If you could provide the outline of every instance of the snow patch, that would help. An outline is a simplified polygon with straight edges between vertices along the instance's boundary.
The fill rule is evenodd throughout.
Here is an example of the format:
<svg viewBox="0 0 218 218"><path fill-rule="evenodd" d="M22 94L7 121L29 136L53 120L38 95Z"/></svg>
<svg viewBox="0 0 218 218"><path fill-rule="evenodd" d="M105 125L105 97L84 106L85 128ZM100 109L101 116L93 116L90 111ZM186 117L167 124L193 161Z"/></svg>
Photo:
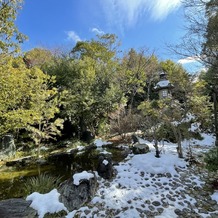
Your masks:
<svg viewBox="0 0 218 218"><path fill-rule="evenodd" d="M100 147L104 145L113 144L111 142L107 142L102 140L103 139L96 139L94 142L94 144L98 147Z"/></svg>
<svg viewBox="0 0 218 218"><path fill-rule="evenodd" d="M211 194L211 199L217 201L218 204L218 191L216 191L212 196Z"/></svg>
<svg viewBox="0 0 218 218"><path fill-rule="evenodd" d="M137 169L141 172L142 171L147 173L156 174L161 174L170 173L173 175L177 174L175 167L182 167L182 168L186 167L186 163L184 160L180 159L178 159L177 155L169 154L165 154L161 155L161 158L156 158L153 153L150 152L150 153L132 156L134 157L130 160L128 162L131 166Z"/></svg>
<svg viewBox="0 0 218 218"><path fill-rule="evenodd" d="M81 180L85 180L84 179L88 180L94 177L94 174L90 173L86 172L88 171L82 171L84 172L74 174L73 177L73 182L75 185L79 185Z"/></svg>
<svg viewBox="0 0 218 218"><path fill-rule="evenodd" d="M103 160L103 162L101 162L105 165L108 165L109 162L107 160Z"/></svg>
<svg viewBox="0 0 218 218"><path fill-rule="evenodd" d="M162 87L166 87L170 84L169 80L162 80L164 81L159 81L155 87L155 88Z"/></svg>
<svg viewBox="0 0 218 218"><path fill-rule="evenodd" d="M59 198L60 194L58 193L57 189L53 189L53 190L46 194L41 194L37 192L32 193L31 195L27 196L26 200L28 201L32 201L31 205L29 206L38 211L39 218L43 218L46 213L56 213L61 211L64 210L68 212L66 207L65 207L63 203L59 202Z"/></svg>

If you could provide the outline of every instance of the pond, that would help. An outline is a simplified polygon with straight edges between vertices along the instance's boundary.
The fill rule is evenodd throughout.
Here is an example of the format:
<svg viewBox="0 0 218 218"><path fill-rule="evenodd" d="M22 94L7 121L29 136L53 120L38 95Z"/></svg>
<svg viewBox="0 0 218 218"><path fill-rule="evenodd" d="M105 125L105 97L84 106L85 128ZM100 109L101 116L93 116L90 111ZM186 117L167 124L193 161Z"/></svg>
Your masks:
<svg viewBox="0 0 218 218"><path fill-rule="evenodd" d="M21 164L13 166L5 166L5 165L0 168L0 200L12 198L25 197L23 194L22 188L26 180L32 176L36 176L43 173L47 173L54 176L61 176L63 181L69 178L76 172L80 172L84 170L96 170L98 162L98 157L103 154L111 156L113 163L115 164L125 159L129 152L129 148L125 147L120 146L120 147L110 145L109 147L100 148L94 149L90 149L86 151L80 151L76 153L59 153L52 155L42 164L42 162L32 162L23 166Z"/></svg>

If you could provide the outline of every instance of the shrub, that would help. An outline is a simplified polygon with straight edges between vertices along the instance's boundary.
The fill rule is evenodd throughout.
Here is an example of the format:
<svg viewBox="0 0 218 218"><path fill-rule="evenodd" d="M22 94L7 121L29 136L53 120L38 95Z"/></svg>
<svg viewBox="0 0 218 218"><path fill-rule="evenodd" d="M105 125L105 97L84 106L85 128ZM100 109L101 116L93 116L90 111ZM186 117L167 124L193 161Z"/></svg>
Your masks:
<svg viewBox="0 0 218 218"><path fill-rule="evenodd" d="M211 149L211 151L210 149L208 153L206 153L205 157L206 167L209 171L217 171L218 169L218 147L215 147Z"/></svg>
<svg viewBox="0 0 218 218"><path fill-rule="evenodd" d="M63 210L62 211L55 213L50 214L52 213L46 213L44 216L44 218L56 218L65 217L67 214L67 212Z"/></svg>
<svg viewBox="0 0 218 218"><path fill-rule="evenodd" d="M42 194L48 193L50 191L55 188L60 184L62 177L57 177L49 175L45 173L44 174L40 174L40 175L36 177L32 177L27 180L24 185L24 191L26 195L28 195L34 192L38 192Z"/></svg>
<svg viewBox="0 0 218 218"><path fill-rule="evenodd" d="M136 112L129 110L129 111L124 108L120 108L120 109L110 115L110 125L111 133L113 134L117 133L122 136L123 135L125 136L126 133L134 132L138 130L141 126L141 122L142 118L138 112Z"/></svg>

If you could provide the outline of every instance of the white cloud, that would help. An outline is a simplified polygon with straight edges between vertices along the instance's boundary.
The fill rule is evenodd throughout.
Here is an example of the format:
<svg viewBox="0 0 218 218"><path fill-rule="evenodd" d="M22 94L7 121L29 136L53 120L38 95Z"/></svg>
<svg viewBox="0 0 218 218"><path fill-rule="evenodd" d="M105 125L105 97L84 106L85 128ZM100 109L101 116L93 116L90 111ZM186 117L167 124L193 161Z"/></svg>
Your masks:
<svg viewBox="0 0 218 218"><path fill-rule="evenodd" d="M149 3L151 7L151 15L153 19L157 20L161 20L165 18L171 13L176 10L181 6L181 0L156 0L149 2Z"/></svg>
<svg viewBox="0 0 218 218"><path fill-rule="evenodd" d="M68 31L66 32L67 36L67 40L69 40L75 42L75 43L79 41L82 41L78 34L75 33L77 32L72 31Z"/></svg>
<svg viewBox="0 0 218 218"><path fill-rule="evenodd" d="M101 2L108 21L111 26L117 26L121 28L125 26L130 26L134 25L138 21L141 16L146 14L147 11L148 16L152 18L154 20L161 20L165 18L171 13L176 10L181 6L181 0L105 0Z"/></svg>
<svg viewBox="0 0 218 218"><path fill-rule="evenodd" d="M93 28L90 30L96 34L101 35L105 34L105 32L97 28Z"/></svg>
<svg viewBox="0 0 218 218"><path fill-rule="evenodd" d="M182 59L178 60L178 63L182 64L186 64L200 61L200 58L197 56L193 56L195 57L189 57Z"/></svg>

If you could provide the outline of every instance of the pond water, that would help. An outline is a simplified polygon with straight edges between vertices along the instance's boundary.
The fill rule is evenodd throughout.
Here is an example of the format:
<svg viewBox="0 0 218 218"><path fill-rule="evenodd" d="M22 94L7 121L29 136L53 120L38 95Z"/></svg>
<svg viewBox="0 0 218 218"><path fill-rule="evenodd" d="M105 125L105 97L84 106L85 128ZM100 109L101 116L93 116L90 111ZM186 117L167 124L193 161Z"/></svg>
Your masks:
<svg viewBox="0 0 218 218"><path fill-rule="evenodd" d="M69 178L76 172L80 172L84 170L96 170L98 162L98 158L101 153L106 153L111 156L113 163L117 163L123 160L127 156L128 152L125 152L125 149L121 148L108 147L104 148L93 149L83 152L79 152L73 155L73 159L71 155L66 155L61 158L56 159L52 159L44 164L34 163L29 164L24 166L18 165L20 166L9 166L11 167L3 166L0 169L0 200L12 198L23 197L23 193L22 188L26 180L32 176L36 176L42 173L47 173L54 176L61 176L63 181Z"/></svg>

